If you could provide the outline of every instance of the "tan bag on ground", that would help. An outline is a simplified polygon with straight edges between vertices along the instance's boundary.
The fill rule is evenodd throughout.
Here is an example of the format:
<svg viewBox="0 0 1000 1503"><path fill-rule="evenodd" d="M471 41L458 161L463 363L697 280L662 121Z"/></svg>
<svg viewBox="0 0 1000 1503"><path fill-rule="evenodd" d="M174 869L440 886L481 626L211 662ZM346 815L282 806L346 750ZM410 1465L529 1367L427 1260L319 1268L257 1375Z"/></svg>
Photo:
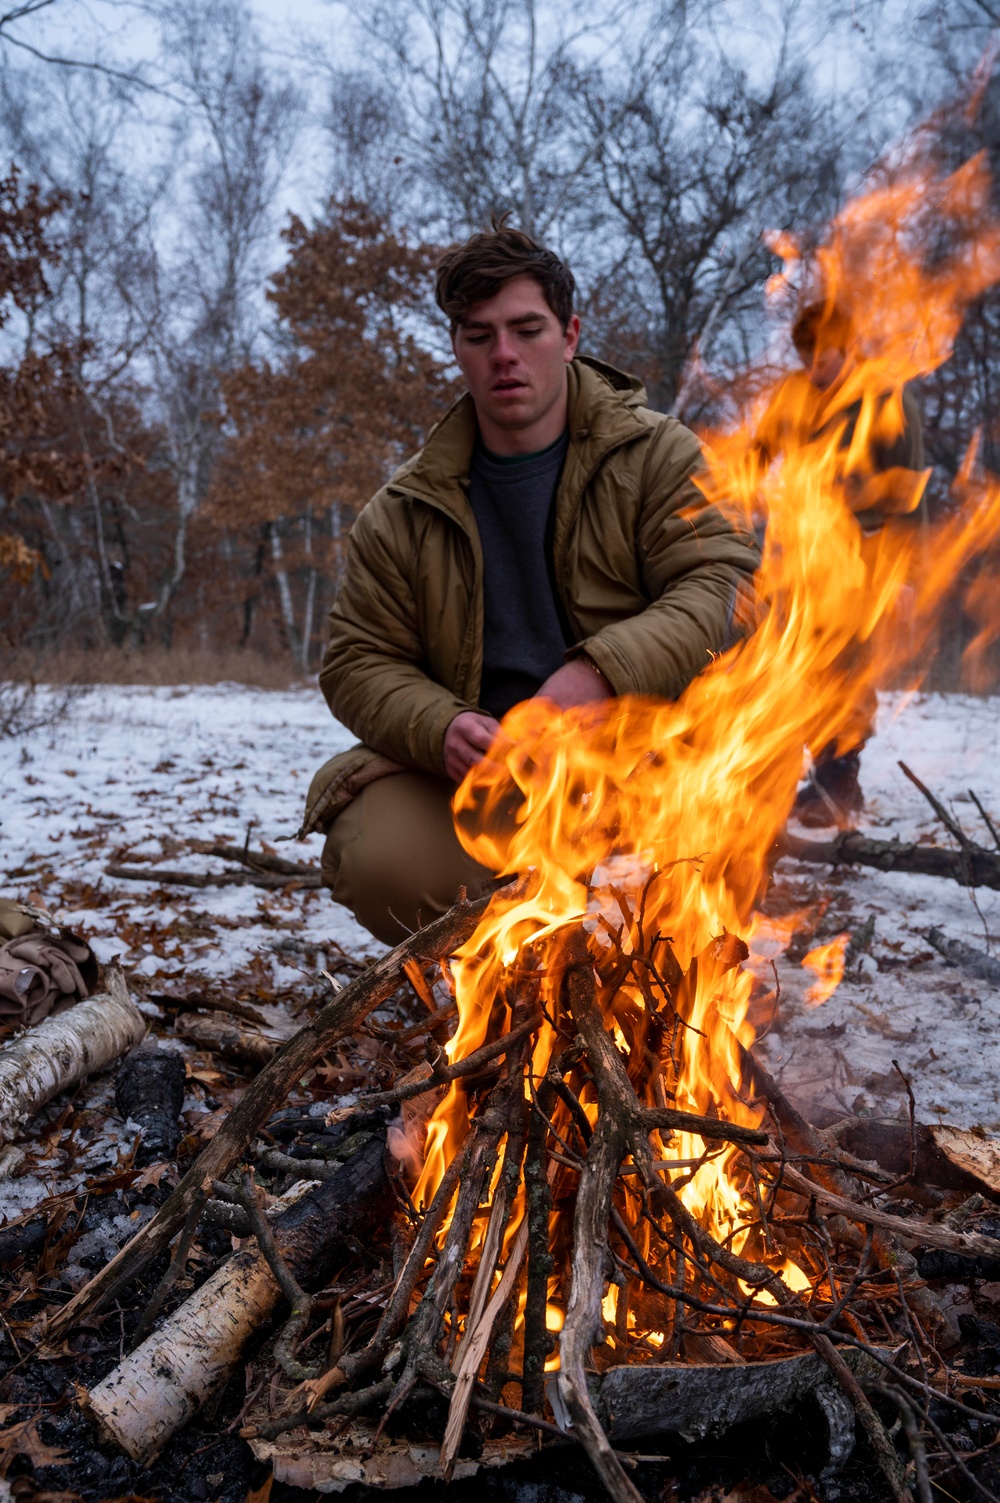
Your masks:
<svg viewBox="0 0 1000 1503"><path fill-rule="evenodd" d="M96 957L85 941L52 923L42 911L0 898L0 1025L13 1022L21 1026L33 1026L54 1011L60 1011L90 995L97 985L98 967Z"/></svg>

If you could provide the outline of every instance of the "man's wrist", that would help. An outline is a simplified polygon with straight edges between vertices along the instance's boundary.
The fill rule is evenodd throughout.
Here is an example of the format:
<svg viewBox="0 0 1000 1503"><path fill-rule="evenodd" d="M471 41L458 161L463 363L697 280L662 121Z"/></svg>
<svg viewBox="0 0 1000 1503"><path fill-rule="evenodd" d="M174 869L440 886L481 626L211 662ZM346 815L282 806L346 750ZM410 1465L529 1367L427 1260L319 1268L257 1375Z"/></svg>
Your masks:
<svg viewBox="0 0 1000 1503"><path fill-rule="evenodd" d="M587 652L578 654L577 661L581 662L596 674L604 688L608 697L614 697L615 692L613 687L602 670Z"/></svg>

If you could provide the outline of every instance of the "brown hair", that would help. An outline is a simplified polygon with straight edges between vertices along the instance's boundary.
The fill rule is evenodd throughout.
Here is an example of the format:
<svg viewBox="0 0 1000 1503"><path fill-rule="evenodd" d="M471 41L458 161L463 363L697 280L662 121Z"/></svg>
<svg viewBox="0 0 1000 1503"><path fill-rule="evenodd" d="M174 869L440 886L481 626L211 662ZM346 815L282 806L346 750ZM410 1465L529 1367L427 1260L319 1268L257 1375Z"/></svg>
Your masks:
<svg viewBox="0 0 1000 1503"><path fill-rule="evenodd" d="M818 349L823 350L834 348L846 350L854 334L854 326L850 313L839 304L816 300L805 305L797 315L791 331L792 341L801 358L807 361L811 360Z"/></svg>
<svg viewBox="0 0 1000 1503"><path fill-rule="evenodd" d="M471 306L494 296L508 282L519 276L529 275L539 284L549 307L565 331L573 311L575 280L568 266L526 232L507 225L505 216L492 216L491 230L475 234L443 255L437 266L435 295L438 305L446 315L453 332L462 322Z"/></svg>

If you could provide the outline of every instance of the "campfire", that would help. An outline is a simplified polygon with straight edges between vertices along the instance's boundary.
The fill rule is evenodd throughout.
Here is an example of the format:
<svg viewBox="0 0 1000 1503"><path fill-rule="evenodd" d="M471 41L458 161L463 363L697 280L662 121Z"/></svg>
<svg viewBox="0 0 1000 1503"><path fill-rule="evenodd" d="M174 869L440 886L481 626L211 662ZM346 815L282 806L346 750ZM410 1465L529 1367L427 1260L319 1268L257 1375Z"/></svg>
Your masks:
<svg viewBox="0 0 1000 1503"><path fill-rule="evenodd" d="M864 433L898 434L902 385L946 360L967 303L1000 276L1000 239L986 166L977 158L943 177L917 155L835 221L808 272L789 242L774 298L814 275L820 294L855 301L864 330L859 360L843 385L841 418L808 439L791 411L781 461L766 466L754 442L761 403L748 400L729 427L709 435L704 491L766 529L757 627L750 639L712 663L677 703L625 701L560 717L531 701L507 716L501 741L458 790L455 810L467 849L502 875L491 899L462 904L354 980L267 1067L155 1220L54 1321L53 1337L108 1295L213 1201L225 1203L256 1249L212 1289L230 1324L251 1332L284 1292L294 1313L274 1348L285 1386L246 1414L244 1431L264 1456L284 1437L375 1457L402 1432L434 1446L436 1473L448 1479L470 1443L482 1453L519 1434L582 1444L612 1498L640 1499L621 1441L667 1427L662 1372L708 1367L742 1373L730 1417L795 1362L848 1398L898 1499L908 1497L909 1479L865 1390L882 1380L900 1343L939 1328L943 1315L894 1237L908 1228L893 1199L914 1184L917 1137L907 1172L882 1171L804 1121L753 1055L754 1023L776 999L762 982L760 903L800 776L804 748L848 742L859 703L887 675L919 678L939 605L965 564L1000 532L1000 487L968 453L948 516L918 570L916 533L900 520L865 539L854 515L859 491L878 482L864 471ZM230 1174L289 1086L335 1039L348 1033L406 984L416 1023L383 1036L426 1047L426 1057L354 1102L332 1102L324 1128L328 1147L360 1136L349 1203L333 1178L269 1221L252 1178ZM174 1362L181 1418L210 1391L240 1346L181 1357L184 1307L89 1395L100 1422L134 1456L162 1444L158 1363ZM347 1265L351 1236L383 1237L384 1260L312 1298L310 1215L343 1221L338 1267ZM924 1243L954 1251L998 1253L990 1238L922 1223ZM809 955L818 1003L839 981L846 939ZM847 408L860 403L854 443L843 445ZM294 1161L286 1155L271 1188L291 1185ZM918 504L926 476L910 479L909 508ZM684 1421L697 1434L704 1393Z"/></svg>

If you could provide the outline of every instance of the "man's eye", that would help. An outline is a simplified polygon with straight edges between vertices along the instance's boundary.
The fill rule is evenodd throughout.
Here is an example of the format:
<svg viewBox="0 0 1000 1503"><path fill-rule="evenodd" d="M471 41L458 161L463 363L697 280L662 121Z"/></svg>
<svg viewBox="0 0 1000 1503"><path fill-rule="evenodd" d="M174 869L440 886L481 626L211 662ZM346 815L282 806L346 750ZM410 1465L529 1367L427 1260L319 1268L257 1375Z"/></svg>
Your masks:
<svg viewBox="0 0 1000 1503"><path fill-rule="evenodd" d="M466 335L465 343L476 345L480 345L485 343L488 337L485 335L475 335L477 336Z"/></svg>
<svg viewBox="0 0 1000 1503"><path fill-rule="evenodd" d="M541 333L541 326L537 327L534 327L522 329L521 332L525 337L534 337Z"/></svg>

